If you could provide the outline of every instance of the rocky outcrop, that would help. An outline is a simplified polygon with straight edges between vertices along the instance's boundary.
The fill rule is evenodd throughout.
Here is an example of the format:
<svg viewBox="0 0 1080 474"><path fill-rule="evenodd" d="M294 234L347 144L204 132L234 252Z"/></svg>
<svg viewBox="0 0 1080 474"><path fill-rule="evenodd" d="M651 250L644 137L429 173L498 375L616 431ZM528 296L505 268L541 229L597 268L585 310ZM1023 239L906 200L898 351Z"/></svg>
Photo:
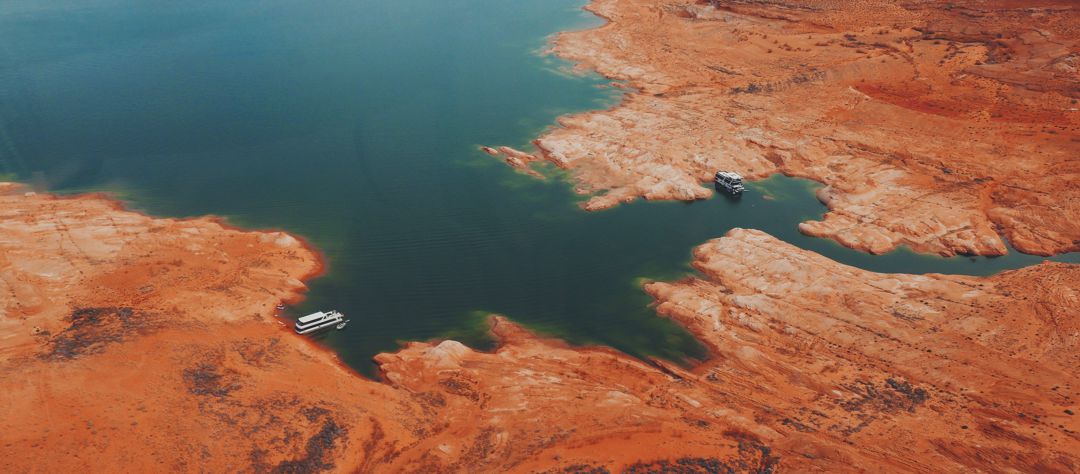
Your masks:
<svg viewBox="0 0 1080 474"><path fill-rule="evenodd" d="M490 320L499 347L493 352L476 351L454 341L412 342L396 353L377 356L383 382L364 379L342 367L336 358L290 332L271 316L275 303L300 297L304 279L318 270L318 258L297 239L279 232L243 232L209 219L155 219L120 209L101 197L55 198L0 184L0 436L0 470L7 472L136 471L415 472L758 472L825 470L1072 472L1080 466L1077 407L1080 266L1049 263L988 278L875 274L838 264L755 231L737 230L694 251L699 276L677 282L647 284L660 312L689 327L714 355L696 368L683 368L661 361L642 361L605 348L573 347L532 334L499 316Z"/></svg>
<svg viewBox="0 0 1080 474"><path fill-rule="evenodd" d="M367 380L342 367L335 357L295 335L272 316L275 304L299 298L303 280L318 271L318 258L298 240L281 232L243 232L211 219L156 219L123 210L100 195L58 199L6 184L0 186L0 354L0 470L7 472L135 471L434 472L649 469L666 464L769 472L780 461L757 435L708 425L699 419L703 407L679 377L608 349L571 348L559 342L536 337L502 318L492 319L493 333L503 342L495 353L477 352L453 341L408 344L400 353L378 356L386 383Z"/></svg>
<svg viewBox="0 0 1080 474"><path fill-rule="evenodd" d="M583 205L590 210L604 209L635 198L693 200L712 194L703 185L717 169L733 170L755 179L779 172L825 183L820 196L830 209L821 221L802 223L800 230L870 253L884 253L902 244L926 253L996 255L1007 252L1000 231L1020 251L1043 255L1080 250L1080 187L1080 153L1077 66L1080 13L1071 2L1053 1L1033 5L999 1L952 3L927 0L904 2L703 1L595 0L587 8L610 21L601 28L565 33L555 39L554 52L611 78L628 82L635 90L613 109L569 116L535 142L538 152L530 158L513 156L515 165L542 160L573 171L581 192L595 194Z"/></svg>
<svg viewBox="0 0 1080 474"><path fill-rule="evenodd" d="M718 404L754 420L758 429L773 429L780 439L765 440L792 463L850 462L860 469L870 466L891 471L1017 471L1070 472L1079 466L1080 426L1075 418L1080 334L1080 265L1048 263L987 278L930 275L876 274L837 263L782 242L759 231L737 229L694 250L694 266L702 275L673 283L653 282L645 288L658 299L658 311L684 324L712 349L715 358L694 371L726 396Z"/></svg>
<svg viewBox="0 0 1080 474"><path fill-rule="evenodd" d="M574 348L534 336L500 317L491 322L501 347L493 353L477 352L452 341L408 344L401 352L376 357L386 381L431 405L424 425L447 428L396 459L395 469L430 471L464 469L569 472L603 468L611 471L652 472L675 466L697 473L691 466L712 465L738 472L807 471L969 472L974 471L1071 472L1080 466L1076 390L1080 313L1075 308L1080 295L1080 266L1052 262L987 278L930 275L876 274L840 264L753 230L736 230L695 250L694 265L702 275L677 282L652 282L645 287L656 298L658 311L691 329L710 348L711 359L689 370L658 361L641 362L602 348Z"/></svg>
<svg viewBox="0 0 1080 474"><path fill-rule="evenodd" d="M65 199L32 193L10 184L0 184L0 380L0 472L205 471L276 470L310 472L355 465L364 454L354 439L393 429L391 410L397 398L389 388L373 383L360 395L348 385L356 378L338 365L334 357L291 335L272 315L275 304L299 298L304 280L319 271L319 258L300 241L282 232L242 232L212 219L156 219L120 209L115 203L96 195Z"/></svg>
<svg viewBox="0 0 1080 474"><path fill-rule="evenodd" d="M492 331L501 344L493 354L474 351L452 340L435 343L411 343L398 353L380 355L376 358L388 383L413 395L425 408L419 422L433 434L395 459L387 472L636 472L652 472L644 466L681 463L691 466L714 466L714 470L689 472L772 472L781 460L752 428L744 430L729 424L716 424L705 387L689 383L678 375L604 348L571 348L560 342L539 338L501 317L491 319Z"/></svg>

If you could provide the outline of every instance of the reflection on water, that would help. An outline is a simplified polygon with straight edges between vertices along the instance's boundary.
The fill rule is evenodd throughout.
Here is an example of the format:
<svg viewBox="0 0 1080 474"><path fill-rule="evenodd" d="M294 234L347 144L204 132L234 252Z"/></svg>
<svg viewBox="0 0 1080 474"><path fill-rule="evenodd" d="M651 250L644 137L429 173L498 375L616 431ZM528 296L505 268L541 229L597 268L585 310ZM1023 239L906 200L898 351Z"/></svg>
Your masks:
<svg viewBox="0 0 1080 474"><path fill-rule="evenodd" d="M395 349L398 341L447 336L484 347L483 316L494 311L574 342L608 344L634 354L650 354L677 360L702 353L683 329L655 315L640 287L641 278L674 279L687 274L691 248L734 227L757 228L840 261L876 271L987 273L1037 262L1040 258L1016 254L996 259L942 259L903 251L877 258L798 234L795 224L823 213L808 182L778 176L752 185L741 199L718 197L697 203L637 203L587 215L559 172L545 182L520 175L475 149L481 144L525 144L562 114L612 105L619 95L599 77L564 75L557 60L534 55L552 31L599 24L579 9L582 0L436 2L429 0L382 2L357 0L144 2L139 0L10 0L0 12L0 171L57 191L110 190L136 208L163 215L221 214L242 225L283 228L309 238L329 256L329 274L313 282L309 299L292 313L336 307L353 321L346 330L319 336L359 370L369 371L372 354Z"/></svg>

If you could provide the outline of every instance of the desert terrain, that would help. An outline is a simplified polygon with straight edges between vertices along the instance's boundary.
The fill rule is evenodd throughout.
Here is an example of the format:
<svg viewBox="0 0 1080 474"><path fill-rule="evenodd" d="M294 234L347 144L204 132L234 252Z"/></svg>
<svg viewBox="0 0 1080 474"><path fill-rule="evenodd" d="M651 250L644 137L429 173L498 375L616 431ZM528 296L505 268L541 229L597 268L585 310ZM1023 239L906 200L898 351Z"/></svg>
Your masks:
<svg viewBox="0 0 1080 474"><path fill-rule="evenodd" d="M1075 472L1079 469L1080 265L1050 262L989 277L873 273L835 262L755 230L737 229L693 249L693 276L644 284L658 312L691 330L711 355L693 367L635 358L604 347L572 347L515 325L512 314L488 319L499 347L486 353L453 341L417 341L376 357L380 378L366 379L275 316L275 305L297 301L323 267L319 254L299 238L279 231L243 231L214 218L160 219L126 210L105 196L55 197L5 182L0 191L0 472L139 471L219 472ZM554 40L555 52L624 84L631 92L614 109L570 116L537 140L537 155L502 147L485 149L522 169L541 159L570 170L591 211L636 198L698 200L712 191L702 185L719 168L757 178L780 172L821 181L829 211L822 221L803 223L802 231L876 254L904 245L928 253L999 255L1007 239L1020 251L1045 255L1077 250L1080 228L1077 114L1077 13L1071 3L964 2L669 2L596 0L588 8L609 20L602 28L562 34Z"/></svg>
<svg viewBox="0 0 1080 474"><path fill-rule="evenodd" d="M679 397L679 380L641 361L604 348L570 348L557 341L539 339L505 319L492 317L492 332L503 342L496 353L476 352L456 342L415 343L378 359L385 381L368 380L346 368L332 353L295 334L273 315L278 302L296 301L320 267L319 257L296 238L280 232L241 232L212 219L155 219L125 210L101 195L59 199L8 183L0 185L0 373L5 385L0 401L0 468L5 472L69 472L77 470L315 472L327 471L436 472L572 469L576 465L630 466L690 457L705 465L772 466L777 461L755 435L702 428L695 420L671 418L690 409Z"/></svg>
<svg viewBox="0 0 1080 474"><path fill-rule="evenodd" d="M101 197L51 198L6 185L3 200L3 339L0 367L6 387L0 400L0 467L7 472L93 471L107 465L139 470L297 472L490 472L714 472L843 471L885 467L894 471L1074 471L1080 463L1076 398L1079 271L1075 265L1049 263L988 278L875 274L841 265L752 230L737 230L694 251L700 277L645 285L661 313L687 326L711 349L712 359L691 369L633 358L605 348L577 348L533 335L500 316L489 320L500 347L488 354L452 341L410 343L399 352L377 356L382 380L369 380L344 368L334 356L284 328L273 315L276 302L295 300L318 267L318 257L291 236L276 232L240 232L212 220L158 220L123 210Z"/></svg>
<svg viewBox="0 0 1080 474"><path fill-rule="evenodd" d="M629 90L624 100L612 109L563 117L558 126L536 140L536 155L507 148L486 148L519 168L540 160L571 170L580 191L591 196L584 208L597 211L636 198L690 200L707 197L713 192L703 187L717 170L734 170L754 180L777 172L825 183L819 197L830 208L823 220L802 223L801 231L868 252L883 253L902 245L937 254L1001 255L1007 251L1002 235L1022 252L1047 255L1080 249L1080 158L1080 44L1080 15L1074 2L940 1L703 1L595 0L586 8L609 21L601 28L559 34L552 50L584 70L595 70Z"/></svg>

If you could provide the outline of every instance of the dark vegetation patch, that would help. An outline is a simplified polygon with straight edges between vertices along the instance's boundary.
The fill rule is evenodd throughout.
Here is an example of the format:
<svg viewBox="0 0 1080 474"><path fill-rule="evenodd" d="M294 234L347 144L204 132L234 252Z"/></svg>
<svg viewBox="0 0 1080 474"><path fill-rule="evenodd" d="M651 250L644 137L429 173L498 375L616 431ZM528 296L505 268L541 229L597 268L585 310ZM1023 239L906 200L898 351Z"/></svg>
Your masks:
<svg viewBox="0 0 1080 474"><path fill-rule="evenodd" d="M915 408L925 402L929 397L928 392L921 388L914 387L910 382L888 378L880 386L864 381L858 381L845 387L857 396L841 403L843 409L850 412L869 412L896 413L901 411L914 412Z"/></svg>
<svg viewBox="0 0 1080 474"><path fill-rule="evenodd" d="M556 469L545 471L542 474L610 474L610 472L605 466L597 466L586 464L574 464L560 469Z"/></svg>
<svg viewBox="0 0 1080 474"><path fill-rule="evenodd" d="M796 74L783 80L767 83L761 83L751 82L743 86L731 88L729 94L746 94L769 93L781 91L790 88L794 86L822 80L826 77L824 71L808 71L810 72Z"/></svg>
<svg viewBox="0 0 1080 474"><path fill-rule="evenodd" d="M200 421L225 438L220 441L227 446L235 444L246 445L247 472L270 473L315 473L334 469L335 447L343 444L347 423L343 422L333 404L309 399L287 391L276 391L267 396L256 397L240 390L251 383L244 373L252 366L263 364L279 349L274 341L256 342L244 340L230 342L211 347L192 345L177 353L178 361L188 364L180 373L184 386L198 404ZM236 461L243 463L246 457L242 456Z"/></svg>
<svg viewBox="0 0 1080 474"><path fill-rule="evenodd" d="M885 381L887 386L896 392L905 396L910 403L907 407L908 411L914 411L915 406L920 405L926 401L929 397L928 392L921 388L914 387L910 382L903 380L897 380L890 378Z"/></svg>
<svg viewBox="0 0 1080 474"><path fill-rule="evenodd" d="M225 397L241 387L238 374L233 371L222 368L220 364L205 361L183 370L183 377L189 392L193 394L202 396Z"/></svg>
<svg viewBox="0 0 1080 474"><path fill-rule="evenodd" d="M269 467L266 459L269 453L268 449L256 448L249 453L249 461L253 471L259 473L264 473L269 471Z"/></svg>
<svg viewBox="0 0 1080 474"><path fill-rule="evenodd" d="M737 473L770 474L777 472L781 457L771 454L771 448L763 444L751 435L733 431L724 432L725 437L734 438L738 443L738 455L728 459L724 459L712 457L685 457L672 460L660 460L636 463L627 467L622 473L627 474L733 474Z"/></svg>
<svg viewBox="0 0 1080 474"><path fill-rule="evenodd" d="M770 8L780 11L795 12L821 12L822 8L815 6L770 1L752 0L699 0L695 3L702 4L708 4L719 10L733 11L733 7L745 5L758 6L766 5ZM788 20L788 17L779 16L775 17L766 15L762 17ZM763 14L766 12L758 12Z"/></svg>
<svg viewBox="0 0 1080 474"><path fill-rule="evenodd" d="M707 420L695 417L685 416L681 418L683 422L691 426L703 429L709 428L710 424Z"/></svg>
<svg viewBox="0 0 1080 474"><path fill-rule="evenodd" d="M884 415L894 415L905 412L912 413L930 397L926 390L913 386L910 382L888 378L879 385L868 381L859 381L842 386L855 396L839 402L838 406L845 411L851 413L858 422L850 420L846 423L842 422L831 425L829 429L838 431L847 437L859 432Z"/></svg>
<svg viewBox="0 0 1080 474"><path fill-rule="evenodd" d="M49 340L45 351L39 356L43 359L54 361L72 360L86 355L102 353L108 345L124 342L136 336L146 334L160 327L162 319L151 313L141 312L129 307L92 307L76 309L65 319L70 323L68 327Z"/></svg>
<svg viewBox="0 0 1080 474"><path fill-rule="evenodd" d="M270 365L277 364L280 360L280 338L273 338L265 341L261 340L247 339L233 342L232 347L240 356L243 361L247 364L255 367L264 368Z"/></svg>
<svg viewBox="0 0 1080 474"><path fill-rule="evenodd" d="M487 459L496 451L496 433L494 429L490 428L484 428L476 437L472 445L462 456L459 460L465 465L461 467L475 466Z"/></svg>
<svg viewBox="0 0 1080 474"><path fill-rule="evenodd" d="M304 407L300 412L309 422L316 422L320 419L329 417L330 411L325 408L317 406Z"/></svg>
<svg viewBox="0 0 1080 474"><path fill-rule="evenodd" d="M373 472L378 466L390 463L397 458L400 452L394 449L396 443L390 444L390 448L383 451L380 456L379 449L379 445L385 441L385 434L380 423L376 420L372 419L372 431L361 447L365 461L357 470L357 472Z"/></svg>
<svg viewBox="0 0 1080 474"><path fill-rule="evenodd" d="M622 473L626 474L689 474L736 473L735 468L719 458L693 457L686 457L673 460L659 460L646 463L636 463L627 467Z"/></svg>
<svg viewBox="0 0 1080 474"><path fill-rule="evenodd" d="M446 399L440 392L422 392L413 395L413 398L418 399L425 408L429 406L442 408L446 405Z"/></svg>
<svg viewBox="0 0 1080 474"><path fill-rule="evenodd" d="M469 399L475 402L480 402L483 397L476 387L476 382L458 374L454 374L439 381L440 386L447 392L452 394L461 396Z"/></svg>
<svg viewBox="0 0 1080 474"><path fill-rule="evenodd" d="M338 439L344 436L347 432L346 428L338 424L327 412L324 417L321 429L306 441L304 457L294 460L282 461L270 471L276 474L301 474L312 473L330 470L334 467L332 452Z"/></svg>
<svg viewBox="0 0 1080 474"><path fill-rule="evenodd" d="M718 458L702 457L685 457L673 460L659 460L646 463L636 463L627 467L622 473L627 474L725 474L748 473L766 474L775 472L775 466L764 467L760 466L752 466L741 460L722 460Z"/></svg>
<svg viewBox="0 0 1080 474"><path fill-rule="evenodd" d="M329 408L317 405L306 405L300 398L284 396L258 400L245 404L233 399L213 399L206 405L214 405L217 409L230 412L229 419L233 420L231 424L240 425L242 435L252 443L248 456L251 471L258 473L312 473L331 470L335 467L333 452L338 440L346 434L347 430L334 416L334 412ZM272 464L291 454L297 457ZM376 433L381 440L382 433ZM307 437L307 433L314 433Z"/></svg>
<svg viewBox="0 0 1080 474"><path fill-rule="evenodd" d="M810 432L815 432L818 430L813 427L806 424L796 419L788 418L784 418L781 422L783 425L788 426L796 430L796 431L805 433Z"/></svg>

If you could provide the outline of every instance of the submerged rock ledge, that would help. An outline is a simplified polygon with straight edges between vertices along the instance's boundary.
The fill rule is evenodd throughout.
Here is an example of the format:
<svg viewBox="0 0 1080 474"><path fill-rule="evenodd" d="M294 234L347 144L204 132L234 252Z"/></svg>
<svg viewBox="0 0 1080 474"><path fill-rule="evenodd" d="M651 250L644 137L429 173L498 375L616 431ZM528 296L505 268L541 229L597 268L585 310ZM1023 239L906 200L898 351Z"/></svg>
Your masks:
<svg viewBox="0 0 1080 474"><path fill-rule="evenodd" d="M775 472L779 467L798 470L997 471L1071 472L1080 466L1077 409L1080 266L1050 263L986 278L876 274L838 264L755 231L736 230L695 250L695 265L704 276L677 282L647 284L661 312L692 329L713 352L713 358L688 371L659 361L644 362L605 348L576 348L532 334L499 316L490 320L499 348L487 354L451 341L410 343L399 352L377 356L384 382L367 380L343 367L334 356L279 326L272 315L275 303L300 297L304 280L319 271L317 255L286 233L233 230L212 219L156 219L126 211L102 197L54 198L0 183L0 457L2 472L115 470L345 472L652 472L671 468L689 472Z"/></svg>

